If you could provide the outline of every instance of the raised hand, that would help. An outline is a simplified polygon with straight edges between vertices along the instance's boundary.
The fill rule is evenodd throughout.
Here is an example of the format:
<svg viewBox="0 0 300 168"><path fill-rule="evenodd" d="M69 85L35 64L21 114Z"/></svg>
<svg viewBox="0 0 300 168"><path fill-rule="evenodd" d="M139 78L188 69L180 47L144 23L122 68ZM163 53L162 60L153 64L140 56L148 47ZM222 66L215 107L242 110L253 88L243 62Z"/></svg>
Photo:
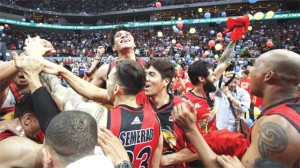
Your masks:
<svg viewBox="0 0 300 168"><path fill-rule="evenodd" d="M55 50L53 46L49 41L42 39L38 36L37 36L33 38L30 37L25 40L25 48L24 46L25 54L28 56L32 56L39 57L50 54L51 53L55 53Z"/></svg>
<svg viewBox="0 0 300 168"><path fill-rule="evenodd" d="M102 128L98 129L98 143L101 147L106 156L108 156L112 161L114 165L118 165L120 163L125 160L130 162L128 155L125 149L122 145L119 139L109 130L105 128Z"/></svg>
<svg viewBox="0 0 300 168"><path fill-rule="evenodd" d="M196 125L196 118L197 112L193 105L190 101L186 101L186 102L178 104L179 105L174 106L172 113L173 121L182 129L186 131L190 131L194 129L195 127L197 130Z"/></svg>
<svg viewBox="0 0 300 168"><path fill-rule="evenodd" d="M44 62L43 58L39 57L29 56L17 56L19 55L15 52L12 53L13 60L14 58L16 68L20 71L24 73L24 75L36 74L38 75L42 70L44 66Z"/></svg>
<svg viewBox="0 0 300 168"><path fill-rule="evenodd" d="M99 46L97 49L97 51L95 59L101 59L105 51L105 48L103 46Z"/></svg>
<svg viewBox="0 0 300 168"><path fill-rule="evenodd" d="M44 65L43 72L44 72L48 74L59 75L60 69L63 68L65 68L61 66L46 60L44 62L45 67Z"/></svg>
<svg viewBox="0 0 300 168"><path fill-rule="evenodd" d="M217 163L223 168L245 168L241 161L235 156L234 157L222 155L221 156L217 156Z"/></svg>
<svg viewBox="0 0 300 168"><path fill-rule="evenodd" d="M224 94L228 97L231 97L231 94L229 89L228 86L222 86L221 89Z"/></svg>
<svg viewBox="0 0 300 168"><path fill-rule="evenodd" d="M5 131L9 131L18 136L25 136L25 133L23 128L22 127L20 120L16 118L17 119L10 120L6 120L0 121L0 133L4 132Z"/></svg>

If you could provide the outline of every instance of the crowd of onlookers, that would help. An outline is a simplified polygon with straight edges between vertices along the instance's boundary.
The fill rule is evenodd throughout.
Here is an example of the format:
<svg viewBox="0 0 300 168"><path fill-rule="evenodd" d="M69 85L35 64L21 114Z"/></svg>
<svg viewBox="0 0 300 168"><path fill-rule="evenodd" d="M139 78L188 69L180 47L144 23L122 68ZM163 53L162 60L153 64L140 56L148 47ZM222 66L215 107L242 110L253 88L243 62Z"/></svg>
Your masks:
<svg viewBox="0 0 300 168"><path fill-rule="evenodd" d="M216 54L220 56L223 50L216 51L214 47L210 48L208 44L210 40L214 40L216 44L221 43L224 49L229 40L229 35L223 35L223 39L218 39L215 35L219 32L223 32L224 28L219 26L207 27L184 25L183 30L183 35L181 36L175 33L172 27L165 27L160 30L141 28L132 29L132 33L136 41L136 46L135 53L137 56L148 57L167 56L186 57L202 57L206 50L207 58L214 58ZM107 35L108 31L100 31L86 32L72 31L64 32L58 31L52 32L47 29L37 31L37 29L33 29L30 31L26 31L12 28L6 31L7 37L2 39L6 39L8 49L12 49L21 50L24 45L24 40L29 36L33 37L39 35L40 37L49 40L54 46L57 52L52 56L59 56L92 57L95 55L97 47L102 45L106 47L110 45L107 40ZM288 49L299 53L300 44L299 33L300 25L296 23L283 23L271 24L255 22L251 25L253 30L248 32L246 36L238 42L236 57L240 57L255 58L262 53L272 49L279 48ZM192 26L196 29L196 33L190 35L189 30ZM270 40L273 42L273 47L268 47L265 43ZM107 54L113 55L113 53L107 48ZM158 32L162 31L162 37L158 37ZM212 35L212 29L214 32Z"/></svg>
<svg viewBox="0 0 300 168"><path fill-rule="evenodd" d="M50 0L48 4L47 1L39 0L30 1L24 0L0 0L1 3L9 4L33 9L37 9L45 11L51 11L69 13L78 13L82 12L91 13L100 13L104 12L117 11L135 9L143 8L154 7L157 0L143 1L145 0L72 0L72 4L70 1ZM201 2L205 2L222 1L220 0L211 0L207 1L203 0L161 0L160 2L162 6L187 4Z"/></svg>

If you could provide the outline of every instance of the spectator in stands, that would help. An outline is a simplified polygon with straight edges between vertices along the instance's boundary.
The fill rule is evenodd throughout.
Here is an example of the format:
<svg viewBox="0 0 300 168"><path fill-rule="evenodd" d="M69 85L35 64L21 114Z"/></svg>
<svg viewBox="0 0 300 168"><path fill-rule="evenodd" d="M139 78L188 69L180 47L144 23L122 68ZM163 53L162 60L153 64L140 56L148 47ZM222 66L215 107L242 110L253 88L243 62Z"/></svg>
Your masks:
<svg viewBox="0 0 300 168"><path fill-rule="evenodd" d="M140 52L140 56L157 55L157 54L164 55L175 55L175 51L185 54L184 47L177 49L175 45L169 41L171 39L175 39L183 46L189 45L191 58L201 56L206 49L213 54L208 57L212 58L213 55L222 53L222 51L215 51L214 49L210 50L206 47L209 39L217 40L217 38L209 34L210 30L212 29L217 32L222 31L222 26L217 27L203 28L205 27L195 26L196 30L200 32L190 36L182 36L178 39L177 35L173 31L172 27L167 27L161 30L164 35L161 39L156 36L158 30L148 29L133 29L132 35L135 39L136 47ZM67 32L50 32L38 28L33 31L27 31L14 26L9 30L5 30L8 37L7 46L14 45L18 49L22 49L25 42L19 39L25 39L29 35L32 37L38 35L45 39L49 39L57 50L57 54L52 54L56 56L81 56L86 57L88 53L87 51L91 51L95 54L98 46L106 46L109 42L106 36L110 31L102 31L89 33ZM267 23L253 23L253 31L248 32L246 38L240 40L241 49L236 53L241 57L247 57L247 59L259 57L260 53L270 50L270 48L264 46L268 39L272 39L274 43L272 49L279 48L289 48L298 53L300 47L297 39L298 35L296 30L299 30L299 24L287 22L289 31L286 31L286 25L279 24L271 25ZM190 27L184 27L183 30L188 30ZM224 37L225 41L223 44L227 44L226 37ZM165 48L169 50L168 52L164 52ZM269 27L273 31L268 31ZM261 32L264 32L264 36L262 36ZM103 57L107 57L106 52ZM285 33L288 37L284 38ZM190 44L186 43L191 40ZM275 34L272 32L279 32ZM162 48L162 51L158 50Z"/></svg>
<svg viewBox="0 0 300 168"><path fill-rule="evenodd" d="M249 77L249 72L250 74L249 70L245 70L242 72L242 76L240 80L239 87L240 87L248 91L249 94L250 92L251 81Z"/></svg>
<svg viewBox="0 0 300 168"><path fill-rule="evenodd" d="M78 68L78 76L81 78L83 78L85 73L85 68L81 62Z"/></svg>
<svg viewBox="0 0 300 168"><path fill-rule="evenodd" d="M235 132L237 131L237 118L245 119L245 114L248 110L250 107L250 96L248 92L238 86L238 80L236 76L231 73L232 74L227 74L225 83L229 81L232 77L233 79L228 86L224 86L221 88L222 89L217 91L216 96L215 104L216 108L216 122L217 128L218 130L225 129Z"/></svg>

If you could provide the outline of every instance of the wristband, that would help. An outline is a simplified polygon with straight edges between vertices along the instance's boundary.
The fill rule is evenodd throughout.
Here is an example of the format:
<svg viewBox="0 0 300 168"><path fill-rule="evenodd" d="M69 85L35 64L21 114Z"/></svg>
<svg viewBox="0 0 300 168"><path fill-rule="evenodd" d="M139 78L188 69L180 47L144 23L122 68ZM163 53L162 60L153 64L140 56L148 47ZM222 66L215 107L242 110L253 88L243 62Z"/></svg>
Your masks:
<svg viewBox="0 0 300 168"><path fill-rule="evenodd" d="M133 168L132 164L128 161L127 160L123 160L122 162L115 166L115 168Z"/></svg>
<svg viewBox="0 0 300 168"><path fill-rule="evenodd" d="M98 62L95 67L95 68L90 71L89 74L87 71L86 75L89 77L93 75L97 69L99 69L103 64L103 62Z"/></svg>
<svg viewBox="0 0 300 168"><path fill-rule="evenodd" d="M232 96L229 92L227 95L226 93L226 97L230 100L232 100Z"/></svg>

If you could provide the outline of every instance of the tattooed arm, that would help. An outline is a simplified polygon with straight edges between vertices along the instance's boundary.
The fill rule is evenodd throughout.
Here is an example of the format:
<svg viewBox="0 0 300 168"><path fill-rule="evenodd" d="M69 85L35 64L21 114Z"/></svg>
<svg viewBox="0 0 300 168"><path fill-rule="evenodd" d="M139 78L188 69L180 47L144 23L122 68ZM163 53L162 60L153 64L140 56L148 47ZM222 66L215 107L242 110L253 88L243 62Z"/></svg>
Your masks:
<svg viewBox="0 0 300 168"><path fill-rule="evenodd" d="M236 42L235 41L231 41L226 48L223 53L219 60L218 65L215 69L214 72L216 79L217 82L225 70L230 64L232 59L232 55L234 51Z"/></svg>
<svg viewBox="0 0 300 168"><path fill-rule="evenodd" d="M103 103L112 103L108 100L108 96L107 91L108 90L100 88L80 78L69 71L65 68L55 64L48 61L45 61L45 67L43 70L44 72L52 74L58 74L62 76L70 85L75 91L87 99L97 101ZM99 68L105 67L105 65L104 65Z"/></svg>
<svg viewBox="0 0 300 168"><path fill-rule="evenodd" d="M251 132L251 143L244 156L242 160L243 164L247 167L252 167L256 159L261 158L265 158L273 160L279 162L283 163L291 167L294 166L299 158L300 145L299 142L300 136L298 131L284 118L278 115L267 116L263 117L256 122Z"/></svg>
<svg viewBox="0 0 300 168"><path fill-rule="evenodd" d="M40 76L43 84L48 90L51 94L52 98L55 100L56 104L60 107L62 111L73 110L77 110L86 112L93 116L96 120L98 124L105 127L106 125L106 121L107 109L103 106L102 105L95 102L89 101L91 102L85 102L80 95L79 95L75 92L69 89L62 86L56 76L43 73L41 73Z"/></svg>

